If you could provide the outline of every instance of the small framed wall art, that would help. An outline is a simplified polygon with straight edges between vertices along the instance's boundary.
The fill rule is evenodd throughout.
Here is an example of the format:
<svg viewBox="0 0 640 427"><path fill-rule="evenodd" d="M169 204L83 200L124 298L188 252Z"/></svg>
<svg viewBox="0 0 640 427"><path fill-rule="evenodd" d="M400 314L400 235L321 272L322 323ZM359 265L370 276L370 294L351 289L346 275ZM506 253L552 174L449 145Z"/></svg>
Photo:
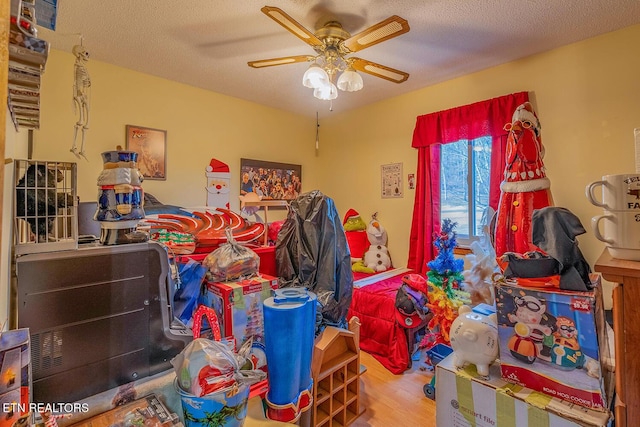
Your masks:
<svg viewBox="0 0 640 427"><path fill-rule="evenodd" d="M166 165L167 131L132 125L126 125L126 149L138 153L138 169L145 179L154 180L166 180Z"/></svg>
<svg viewBox="0 0 640 427"><path fill-rule="evenodd" d="M382 180L381 185L382 189L381 194L382 198L403 198L403 163L395 163L393 164L381 165L381 176Z"/></svg>

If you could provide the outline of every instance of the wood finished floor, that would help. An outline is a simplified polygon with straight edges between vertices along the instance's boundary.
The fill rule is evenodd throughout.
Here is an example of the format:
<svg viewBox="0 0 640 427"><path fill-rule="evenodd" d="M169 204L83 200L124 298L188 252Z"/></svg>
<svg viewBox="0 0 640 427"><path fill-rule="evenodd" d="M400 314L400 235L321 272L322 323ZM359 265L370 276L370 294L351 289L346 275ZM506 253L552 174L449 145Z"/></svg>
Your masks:
<svg viewBox="0 0 640 427"><path fill-rule="evenodd" d="M356 427L435 427L435 401L426 398L422 387L432 379L432 372L420 369L422 363L414 362L411 369L400 375L394 375L366 352L361 352L361 364L365 366L367 370L361 377L360 391L361 399L360 406L365 408L365 412L360 415L351 426Z"/></svg>

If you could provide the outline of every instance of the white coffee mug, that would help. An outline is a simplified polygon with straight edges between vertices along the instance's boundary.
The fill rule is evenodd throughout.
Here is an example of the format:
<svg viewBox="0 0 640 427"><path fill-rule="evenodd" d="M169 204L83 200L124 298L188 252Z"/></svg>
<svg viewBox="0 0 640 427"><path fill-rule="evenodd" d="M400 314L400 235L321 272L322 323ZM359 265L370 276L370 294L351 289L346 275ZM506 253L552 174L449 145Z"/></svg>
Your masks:
<svg viewBox="0 0 640 427"><path fill-rule="evenodd" d="M605 214L593 217L591 223L594 234L597 239L607 244L613 257L623 259L627 259L640 260L640 212L620 211L605 211ZM603 233L600 232L600 222L603 222Z"/></svg>
<svg viewBox="0 0 640 427"><path fill-rule="evenodd" d="M640 174L619 174L615 175L604 175L601 180L593 182L587 185L585 190L588 200L594 205L612 211L633 211L640 212ZM595 194L595 189L602 186L602 201L598 200Z"/></svg>

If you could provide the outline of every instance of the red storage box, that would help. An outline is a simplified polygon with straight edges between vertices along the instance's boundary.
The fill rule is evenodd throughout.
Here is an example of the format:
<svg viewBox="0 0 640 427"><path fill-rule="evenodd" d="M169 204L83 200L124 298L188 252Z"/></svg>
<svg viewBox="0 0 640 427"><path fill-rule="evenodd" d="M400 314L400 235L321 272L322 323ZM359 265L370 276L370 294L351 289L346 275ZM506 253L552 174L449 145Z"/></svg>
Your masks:
<svg viewBox="0 0 640 427"><path fill-rule="evenodd" d="M265 274L261 275L250 279L234 282L205 282L205 288L200 303L213 308L217 315L223 337L234 337L237 349L252 335L255 347L264 344L264 332L263 301L273 295L273 291L278 288L278 278Z"/></svg>
<svg viewBox="0 0 640 427"><path fill-rule="evenodd" d="M258 254L260 261L259 272L271 276L277 276L276 260L275 253L275 246L261 246L245 245ZM201 263L210 252L206 253L198 253L187 255L182 255L177 257L178 262L186 263L190 259ZM211 248L211 251L215 250L217 248Z"/></svg>

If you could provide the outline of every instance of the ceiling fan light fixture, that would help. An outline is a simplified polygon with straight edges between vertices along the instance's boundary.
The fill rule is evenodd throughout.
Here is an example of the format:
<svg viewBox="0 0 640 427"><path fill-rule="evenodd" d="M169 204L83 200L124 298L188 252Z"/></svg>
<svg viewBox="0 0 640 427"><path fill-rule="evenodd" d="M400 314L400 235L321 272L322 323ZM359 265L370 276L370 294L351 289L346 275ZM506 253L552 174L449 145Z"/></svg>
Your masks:
<svg viewBox="0 0 640 427"><path fill-rule="evenodd" d="M337 98L338 94L338 90L335 84L331 83L325 86L319 87L314 90L314 97L315 97L321 100L332 100Z"/></svg>
<svg viewBox="0 0 640 427"><path fill-rule="evenodd" d="M298 55L247 62L250 67L261 68L301 62L312 63L302 77L302 85L313 90L314 97L323 100L332 100L337 98L339 90L353 92L364 88L361 72L396 83L402 83L408 79L408 73L360 58L348 56L354 53L404 34L410 30L407 20L394 15L354 35L345 30L339 21L329 21L314 32L310 31L278 7L264 6L261 11L288 31L313 48L315 55Z"/></svg>
<svg viewBox="0 0 640 427"><path fill-rule="evenodd" d="M352 92L360 90L363 88L363 80L359 73L358 74L354 69L349 68L343 72L338 79L337 86L340 90L345 91Z"/></svg>
<svg viewBox="0 0 640 427"><path fill-rule="evenodd" d="M330 80L328 75L326 71L316 63L312 63L306 71L303 76L302 83L305 87L316 89L321 87L328 86Z"/></svg>

